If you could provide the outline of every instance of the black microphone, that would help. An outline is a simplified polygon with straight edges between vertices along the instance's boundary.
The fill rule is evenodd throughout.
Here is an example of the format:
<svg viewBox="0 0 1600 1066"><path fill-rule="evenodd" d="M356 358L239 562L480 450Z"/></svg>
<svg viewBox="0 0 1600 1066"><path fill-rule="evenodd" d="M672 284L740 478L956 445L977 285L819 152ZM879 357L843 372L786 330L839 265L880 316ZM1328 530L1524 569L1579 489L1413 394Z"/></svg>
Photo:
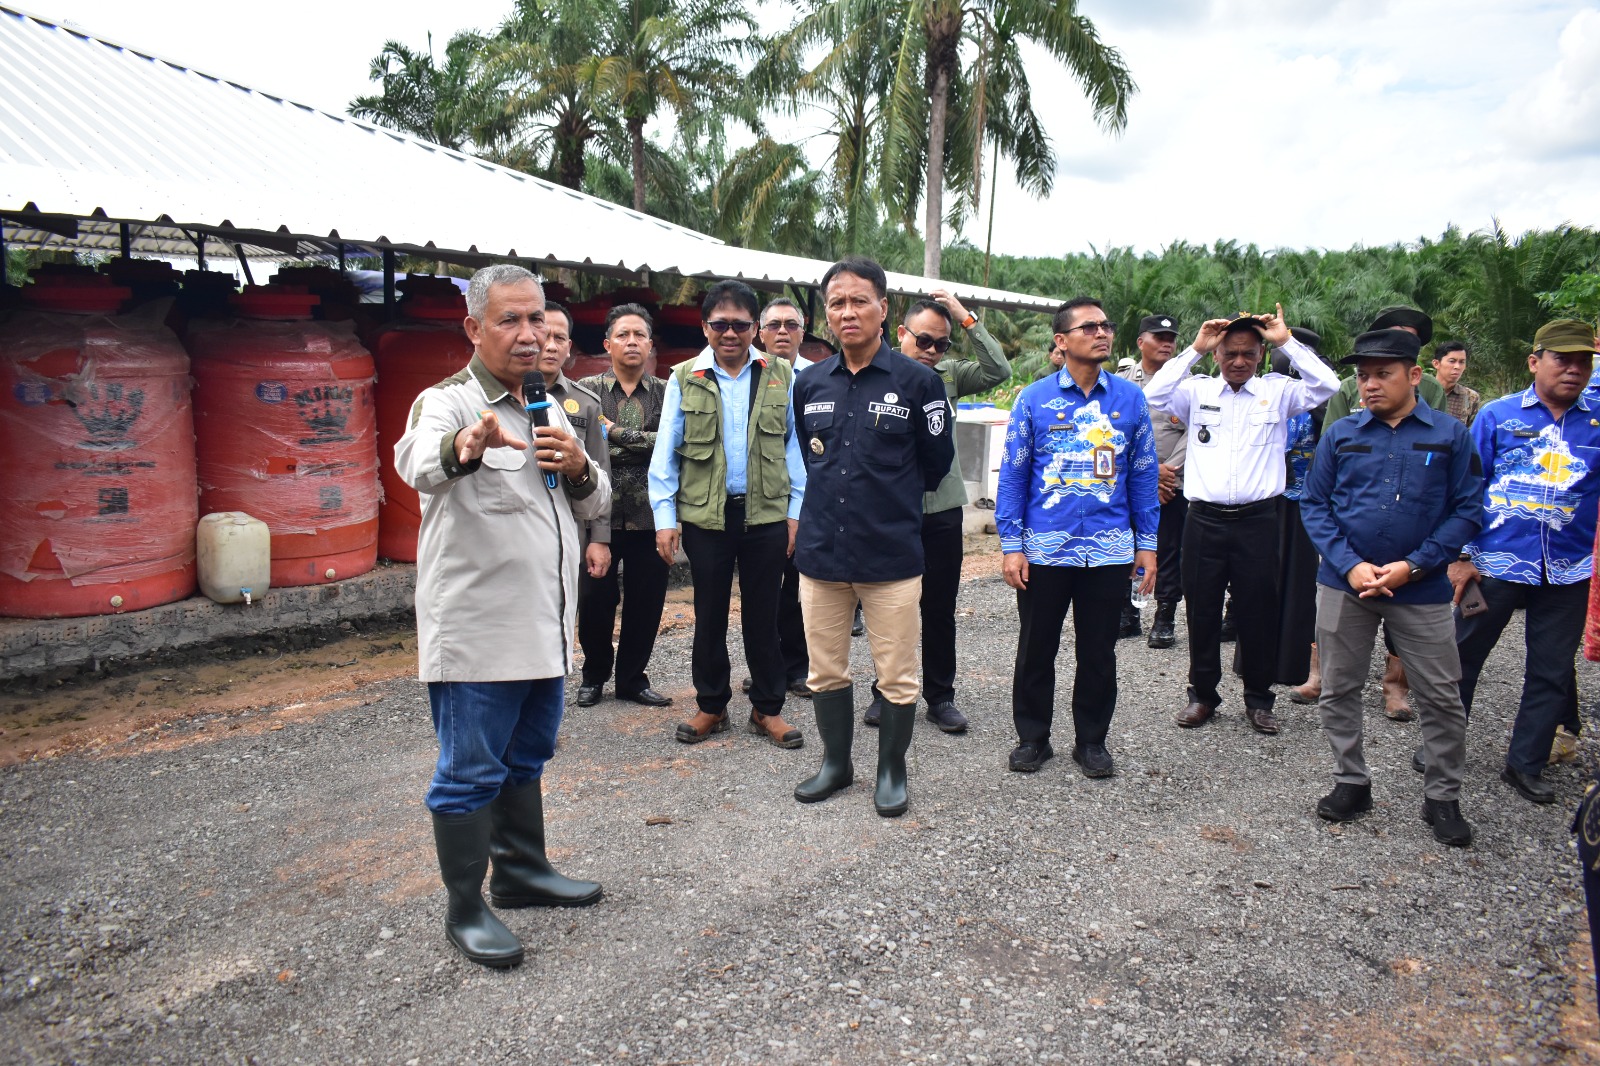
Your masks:
<svg viewBox="0 0 1600 1066"><path fill-rule="evenodd" d="M551 406L546 391L546 384L542 374L538 372L529 372L524 375L522 384L525 407L530 416L530 430L550 426L548 410ZM557 476L555 472L545 471L545 481L548 488L554 490L557 486ZM530 436L536 437L536 433L530 432ZM530 441L535 447L537 441Z"/></svg>

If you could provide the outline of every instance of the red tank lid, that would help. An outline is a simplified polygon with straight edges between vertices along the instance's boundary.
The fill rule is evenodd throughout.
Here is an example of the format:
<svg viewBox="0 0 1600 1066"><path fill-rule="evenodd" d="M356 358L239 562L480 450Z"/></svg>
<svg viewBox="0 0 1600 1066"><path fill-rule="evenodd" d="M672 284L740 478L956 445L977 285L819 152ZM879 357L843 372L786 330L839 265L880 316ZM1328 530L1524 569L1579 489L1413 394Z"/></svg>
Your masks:
<svg viewBox="0 0 1600 1066"><path fill-rule="evenodd" d="M312 318L312 309L320 303L320 297L308 292L303 285L265 285L261 286L246 286L243 291L229 297L230 306L240 317L267 320L308 320Z"/></svg>
<svg viewBox="0 0 1600 1066"><path fill-rule="evenodd" d="M409 295L399 305L399 309L406 318L417 320L462 322L467 313L465 296L451 286L452 291L448 293L431 293L424 295Z"/></svg>
<svg viewBox="0 0 1600 1066"><path fill-rule="evenodd" d="M131 289L115 285L110 279L91 270L87 273L48 271L36 271L33 282L22 290L22 298L27 305L40 310L79 314L115 314L132 295Z"/></svg>

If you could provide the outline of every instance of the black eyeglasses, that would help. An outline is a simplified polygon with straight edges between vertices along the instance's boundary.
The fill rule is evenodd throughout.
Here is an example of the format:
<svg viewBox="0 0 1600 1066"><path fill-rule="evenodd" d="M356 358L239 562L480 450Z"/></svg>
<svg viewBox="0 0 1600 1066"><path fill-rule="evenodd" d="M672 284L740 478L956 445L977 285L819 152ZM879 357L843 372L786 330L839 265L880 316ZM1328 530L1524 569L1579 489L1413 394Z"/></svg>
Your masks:
<svg viewBox="0 0 1600 1066"><path fill-rule="evenodd" d="M912 334L918 347L924 350L931 350L937 353L943 353L950 348L952 341L947 337L940 338L925 334Z"/></svg>
<svg viewBox="0 0 1600 1066"><path fill-rule="evenodd" d="M1115 334L1117 327L1115 323L1110 321L1085 322L1063 332L1069 333L1075 331L1081 331L1087 336L1102 333L1109 335Z"/></svg>
<svg viewBox="0 0 1600 1066"><path fill-rule="evenodd" d="M762 329L777 332L802 332L803 324L797 320L772 320L765 324Z"/></svg>
<svg viewBox="0 0 1600 1066"><path fill-rule="evenodd" d="M707 326L715 333L726 333L730 332L741 335L750 331L755 324L749 320L719 320L707 321Z"/></svg>

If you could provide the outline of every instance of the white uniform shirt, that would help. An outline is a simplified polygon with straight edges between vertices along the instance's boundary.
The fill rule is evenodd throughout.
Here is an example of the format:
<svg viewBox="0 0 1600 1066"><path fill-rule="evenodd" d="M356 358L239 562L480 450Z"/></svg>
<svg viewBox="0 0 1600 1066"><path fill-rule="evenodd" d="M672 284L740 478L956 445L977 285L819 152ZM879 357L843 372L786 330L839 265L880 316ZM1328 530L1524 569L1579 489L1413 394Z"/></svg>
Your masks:
<svg viewBox="0 0 1600 1066"><path fill-rule="evenodd" d="M1152 409L1179 419L1187 425L1184 491L1188 499L1235 507L1283 494L1286 480L1285 454L1289 419L1296 414L1313 409L1333 396L1341 384L1337 374L1309 349L1291 337L1282 347L1301 377L1299 381L1276 373L1250 379L1236 391L1219 377L1191 376L1190 371L1203 356L1191 346L1168 362L1145 386L1146 399Z"/></svg>

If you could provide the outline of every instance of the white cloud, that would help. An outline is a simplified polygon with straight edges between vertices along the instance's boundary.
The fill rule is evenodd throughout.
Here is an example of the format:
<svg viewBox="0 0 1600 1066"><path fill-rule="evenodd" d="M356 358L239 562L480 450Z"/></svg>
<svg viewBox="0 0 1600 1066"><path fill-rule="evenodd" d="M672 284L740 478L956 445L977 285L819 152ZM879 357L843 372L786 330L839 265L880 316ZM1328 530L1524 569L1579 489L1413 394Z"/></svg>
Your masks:
<svg viewBox="0 0 1600 1066"><path fill-rule="evenodd" d="M1600 9L1579 11L1563 29L1559 39L1558 58L1529 85L1515 93L1498 114L1496 126L1516 147L1540 158L1559 160L1600 152Z"/></svg>

